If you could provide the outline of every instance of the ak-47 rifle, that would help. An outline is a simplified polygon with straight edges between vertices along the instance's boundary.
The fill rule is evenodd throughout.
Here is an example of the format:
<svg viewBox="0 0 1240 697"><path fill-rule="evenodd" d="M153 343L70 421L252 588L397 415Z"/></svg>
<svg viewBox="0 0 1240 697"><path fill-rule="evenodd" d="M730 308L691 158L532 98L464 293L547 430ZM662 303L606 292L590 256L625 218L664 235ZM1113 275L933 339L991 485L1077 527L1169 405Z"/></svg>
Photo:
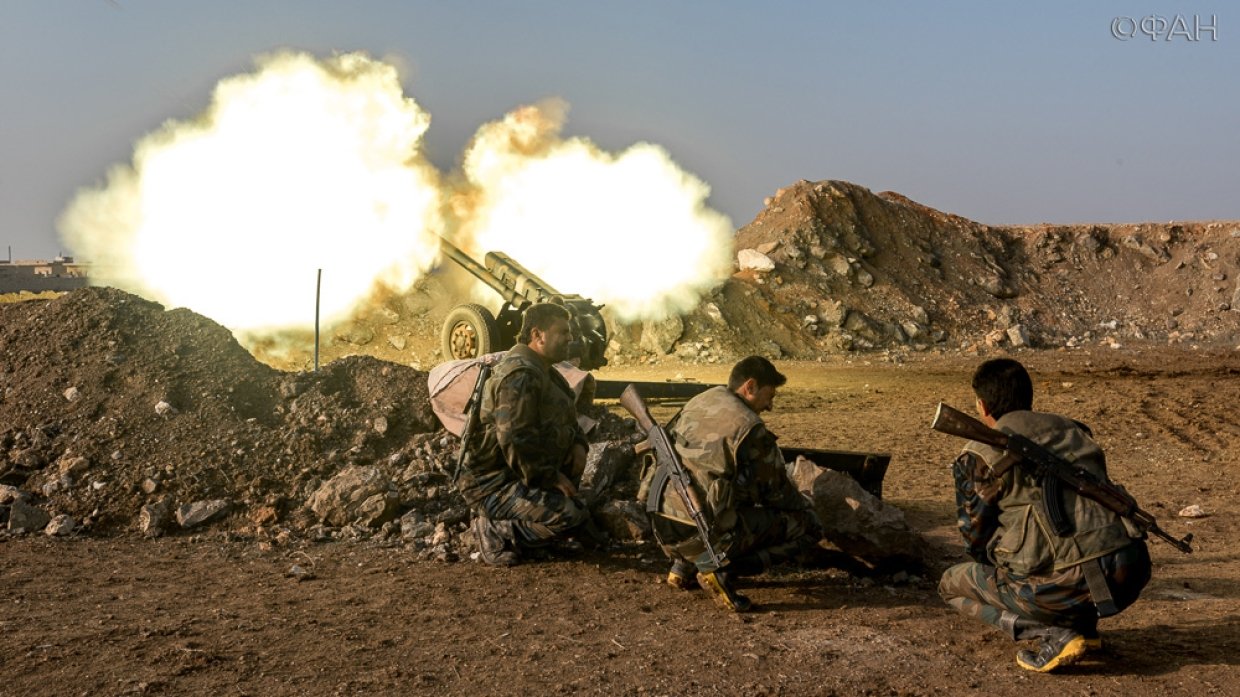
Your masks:
<svg viewBox="0 0 1240 697"><path fill-rule="evenodd" d="M458 452L452 475L454 483L460 475L466 461L468 448L479 420L484 387L490 375L492 366L480 360L478 377L464 409L465 419L460 438L460 448Z"/></svg>
<svg viewBox="0 0 1240 697"><path fill-rule="evenodd" d="M1124 490L1098 478L1091 473L1068 462L1052 452L1023 436L990 428L980 421L941 402L931 425L934 430L986 444L1001 450L1015 459L1016 463L1037 479L1053 477L1077 492L1132 522L1140 530L1157 536L1184 553L1191 553L1192 533L1178 540L1160 528L1153 516L1140 508L1135 499Z"/></svg>
<svg viewBox="0 0 1240 697"><path fill-rule="evenodd" d="M694 523L712 564L718 567L723 565L725 555L716 552L711 541L709 525L705 517L703 505L693 484L691 476L681 461L666 432L651 416L644 400L635 386L630 384L621 394L620 403L637 421L641 430L647 434L649 443L654 452L657 466L663 472L656 472L655 485L651 487L651 497L659 497L668 479L682 500Z"/></svg>

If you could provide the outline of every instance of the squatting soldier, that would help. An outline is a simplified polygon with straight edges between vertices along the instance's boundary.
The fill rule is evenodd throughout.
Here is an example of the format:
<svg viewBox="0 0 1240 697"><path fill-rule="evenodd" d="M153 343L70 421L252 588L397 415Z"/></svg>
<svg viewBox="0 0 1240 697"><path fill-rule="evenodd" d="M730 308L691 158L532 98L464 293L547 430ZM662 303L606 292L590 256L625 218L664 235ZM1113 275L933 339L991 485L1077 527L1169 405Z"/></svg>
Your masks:
<svg viewBox="0 0 1240 697"><path fill-rule="evenodd" d="M801 556L817 546L822 529L806 498L801 495L789 479L774 435L766 428L759 414L770 409L778 388L787 380L768 359L753 355L738 362L731 371L728 385L712 388L692 398L669 424L668 432L698 492L709 525L712 547L726 559L720 568L712 560L686 508L672 486L651 487L655 468L646 475L643 490L657 499L646 502L658 511L652 517L652 526L662 548L673 562L667 578L668 584L681 590L702 586L726 608L740 613L753 607L748 598L734 590L734 578L763 573L771 564Z"/></svg>
<svg viewBox="0 0 1240 697"><path fill-rule="evenodd" d="M457 486L473 510L472 530L479 543L482 561L494 565L515 565L524 551L547 546L589 521L589 516L571 478L579 478L585 466L587 442L577 420L574 392L552 364L567 359L570 338L569 313L563 306L537 303L526 310L517 343L496 365L483 390L477 437L470 437Z"/></svg>
<svg viewBox="0 0 1240 697"><path fill-rule="evenodd" d="M938 589L945 601L960 611L996 627L1014 640L1040 639L1037 650L1020 650L1015 658L1021 668L1045 673L1072 662L1103 644L1096 625L1100 614L1114 614L1132 604L1150 578L1151 562L1141 533L1112 511L1068 488L1059 493L1071 532L1058 536L1044 500L1044 486L1020 467L1003 467L1003 452L971 440L953 466L960 529L972 562L953 566L944 573ZM985 425L1023 436L1106 482L1105 458L1087 426L1062 416L1032 411L1033 389L1029 374L1019 362L1007 358L983 362L971 378L978 412Z"/></svg>

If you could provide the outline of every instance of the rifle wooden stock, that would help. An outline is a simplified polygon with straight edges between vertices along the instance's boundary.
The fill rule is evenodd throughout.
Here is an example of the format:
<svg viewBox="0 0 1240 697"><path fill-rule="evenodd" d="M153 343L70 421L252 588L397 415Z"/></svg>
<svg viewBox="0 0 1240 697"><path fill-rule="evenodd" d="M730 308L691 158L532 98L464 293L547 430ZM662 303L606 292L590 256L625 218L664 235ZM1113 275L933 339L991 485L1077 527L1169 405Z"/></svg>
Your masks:
<svg viewBox="0 0 1240 697"><path fill-rule="evenodd" d="M932 425L932 429L951 435L986 444L1005 451L1008 445L1008 434L989 427L980 421L944 403L939 403Z"/></svg>
<svg viewBox="0 0 1240 697"><path fill-rule="evenodd" d="M635 386L631 384L622 391L619 401L622 407L626 409L636 420L641 431L648 433L656 425L642 397Z"/></svg>
<svg viewBox="0 0 1240 697"><path fill-rule="evenodd" d="M1006 433L989 427L980 421L941 402L931 426L934 430L993 446L1016 458L1018 465L1036 478L1052 476L1071 487L1080 495L1090 499L1130 521L1141 530L1159 537L1184 553L1191 553L1191 533L1182 539L1176 539L1160 528L1153 516L1140 508L1135 499L1122 489L1099 479L1089 472L1074 466L1049 450L1021 435Z"/></svg>
<svg viewBox="0 0 1240 697"><path fill-rule="evenodd" d="M716 567L724 565L725 555L716 552L711 541L710 529L704 514L705 508L693 484L691 476L681 461L666 432L652 417L644 400L634 385L630 384L621 394L620 403L637 421L639 426L647 435L649 445L653 448L658 466L668 468L670 483L683 502L693 521L708 556ZM660 495L656 490L652 495Z"/></svg>

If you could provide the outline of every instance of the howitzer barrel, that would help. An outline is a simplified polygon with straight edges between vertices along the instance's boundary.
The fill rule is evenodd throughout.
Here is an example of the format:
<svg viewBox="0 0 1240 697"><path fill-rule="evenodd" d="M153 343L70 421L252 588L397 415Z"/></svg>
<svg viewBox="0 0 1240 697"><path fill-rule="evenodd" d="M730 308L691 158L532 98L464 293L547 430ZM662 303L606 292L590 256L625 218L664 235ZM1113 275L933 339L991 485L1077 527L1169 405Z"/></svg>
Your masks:
<svg viewBox="0 0 1240 697"><path fill-rule="evenodd" d="M562 295L539 277L514 260L503 252L492 251L485 254L484 261L485 268L506 287L510 289L520 297L534 303L550 301L553 297Z"/></svg>
<svg viewBox="0 0 1240 697"><path fill-rule="evenodd" d="M476 261L446 239L440 236L442 252L478 279L500 294L504 301L516 307L524 306L529 302L514 288L507 285L486 267Z"/></svg>

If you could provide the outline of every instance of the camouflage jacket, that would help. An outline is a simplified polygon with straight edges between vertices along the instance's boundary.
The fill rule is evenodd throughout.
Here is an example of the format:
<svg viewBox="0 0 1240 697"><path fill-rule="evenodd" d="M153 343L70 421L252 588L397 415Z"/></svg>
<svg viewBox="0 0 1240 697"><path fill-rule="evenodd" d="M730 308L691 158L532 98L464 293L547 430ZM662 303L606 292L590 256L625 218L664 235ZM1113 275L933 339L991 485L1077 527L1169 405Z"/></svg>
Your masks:
<svg viewBox="0 0 1240 697"><path fill-rule="evenodd" d="M803 510L809 504L787 477L783 456L777 445L777 437L767 429L759 416L734 393L722 385L706 391L690 400L669 425L669 434L701 497L713 537L722 537L736 526L738 509L760 506L784 510ZM680 498L670 486L662 494L660 513L668 517L691 525L692 521Z"/></svg>
<svg viewBox="0 0 1240 697"><path fill-rule="evenodd" d="M1067 488L1063 492L1065 509L1073 519L1074 532L1062 538L1054 533L1042 505L1042 486L1017 465L1004 469L1001 474L995 471L1004 453L991 447L971 441L953 465L959 516L957 521L969 554L977 561L1003 568L1015 576L1044 575L1060 571L1115 551L1130 544L1135 530L1130 530L1117 514ZM1106 469L1103 452L1082 424L1058 415L1018 410L1004 415L995 425L999 429L1023 435L1105 481Z"/></svg>
<svg viewBox="0 0 1240 697"><path fill-rule="evenodd" d="M473 504L517 479L534 488L550 488L571 462L571 452L575 444L586 446L587 442L577 420L574 393L562 376L526 345L518 343L496 365L484 388L479 415L479 432L468 445L464 466L457 483L462 495Z"/></svg>

